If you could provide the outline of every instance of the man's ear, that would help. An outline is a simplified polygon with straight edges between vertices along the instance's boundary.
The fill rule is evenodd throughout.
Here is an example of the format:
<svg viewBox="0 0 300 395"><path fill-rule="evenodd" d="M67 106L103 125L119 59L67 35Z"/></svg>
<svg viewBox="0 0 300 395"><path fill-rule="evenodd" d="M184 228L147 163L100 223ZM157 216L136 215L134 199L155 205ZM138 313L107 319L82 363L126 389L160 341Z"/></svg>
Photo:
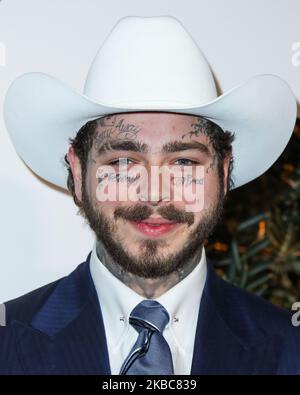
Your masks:
<svg viewBox="0 0 300 395"><path fill-rule="evenodd" d="M75 153L73 148L69 147L67 155L67 157L73 176L75 193L78 200L81 201L82 199L82 174L80 161L78 157Z"/></svg>
<svg viewBox="0 0 300 395"><path fill-rule="evenodd" d="M229 170L230 162L232 155L231 153L227 155L227 156L224 160L223 164L224 180L224 195L225 197L228 191L228 187L227 189L228 182Z"/></svg>

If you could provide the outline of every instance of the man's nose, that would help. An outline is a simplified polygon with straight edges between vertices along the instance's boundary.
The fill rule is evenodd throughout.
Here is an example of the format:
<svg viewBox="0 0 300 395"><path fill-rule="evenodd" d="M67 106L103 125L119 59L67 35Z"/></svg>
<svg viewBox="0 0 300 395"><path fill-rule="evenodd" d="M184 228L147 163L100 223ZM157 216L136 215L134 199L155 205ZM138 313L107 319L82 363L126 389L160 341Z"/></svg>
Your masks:
<svg viewBox="0 0 300 395"><path fill-rule="evenodd" d="M151 168L147 170L147 177L143 177L141 181L140 188L140 199L145 203L154 206L163 205L170 201L170 190L168 183L163 175L159 166L151 166Z"/></svg>

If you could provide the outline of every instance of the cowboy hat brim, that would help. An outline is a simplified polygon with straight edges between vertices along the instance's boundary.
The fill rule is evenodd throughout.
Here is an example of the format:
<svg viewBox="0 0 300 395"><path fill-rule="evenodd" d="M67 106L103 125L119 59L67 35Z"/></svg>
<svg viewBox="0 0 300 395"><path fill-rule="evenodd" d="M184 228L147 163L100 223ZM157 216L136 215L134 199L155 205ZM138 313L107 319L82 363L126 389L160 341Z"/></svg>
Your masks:
<svg viewBox="0 0 300 395"><path fill-rule="evenodd" d="M27 165L38 175L49 182L66 189L67 170L63 160L69 145L69 138L74 138L81 126L90 120L114 113L142 111L164 111L198 115L211 120L222 128L235 133L233 145L234 169L232 175L236 188L256 178L266 171L282 153L290 138L295 124L297 111L296 99L287 83L277 76L269 74L258 75L211 101L205 104L182 107L183 106L163 103L139 104L132 107L99 103L82 94L78 93L62 82L46 74L34 72L21 75L9 86L4 103L4 119L9 134L17 152Z"/></svg>

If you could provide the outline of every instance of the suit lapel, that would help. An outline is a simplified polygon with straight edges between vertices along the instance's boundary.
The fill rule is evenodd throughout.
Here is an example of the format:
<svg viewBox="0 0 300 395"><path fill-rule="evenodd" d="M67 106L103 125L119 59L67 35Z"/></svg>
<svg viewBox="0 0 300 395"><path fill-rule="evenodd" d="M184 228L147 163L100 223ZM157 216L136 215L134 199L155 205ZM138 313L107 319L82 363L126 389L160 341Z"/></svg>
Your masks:
<svg viewBox="0 0 300 395"><path fill-rule="evenodd" d="M199 311L191 374L197 375L204 374L272 374L276 370L282 338L274 336L270 337L266 336L248 320L246 311L241 311L235 308L236 304L233 295L229 293L227 287L231 287L222 280L215 274L211 263L209 263L206 284L204 289Z"/></svg>
<svg viewBox="0 0 300 395"><path fill-rule="evenodd" d="M89 269L90 254L86 262L82 264L72 273L60 281L30 323L15 320L12 324L16 341L18 356L25 374L86 374L107 375L111 374L105 333L101 310L96 292ZM246 311L241 311L236 308L237 304L235 299L240 296L228 291L230 286L217 277L209 263L207 278L203 293L199 311L191 373L195 375L206 374L272 374L276 369L282 340L281 337L267 337L250 321Z"/></svg>
<svg viewBox="0 0 300 395"><path fill-rule="evenodd" d="M15 334L20 361L26 374L110 374L110 368L104 326L100 307L96 291L89 271L89 255L86 262L81 265L70 275L60 281L53 292L36 315L30 324L14 321L13 326Z"/></svg>

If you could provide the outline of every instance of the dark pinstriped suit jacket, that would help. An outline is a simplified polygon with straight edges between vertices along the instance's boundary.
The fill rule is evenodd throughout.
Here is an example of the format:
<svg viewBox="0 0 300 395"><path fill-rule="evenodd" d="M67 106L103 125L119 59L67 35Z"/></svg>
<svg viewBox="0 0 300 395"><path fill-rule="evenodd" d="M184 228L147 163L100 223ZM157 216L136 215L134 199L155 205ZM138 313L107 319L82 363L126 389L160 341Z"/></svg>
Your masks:
<svg viewBox="0 0 300 395"><path fill-rule="evenodd" d="M0 327L0 374L85 374L110 375L110 370L105 332L99 302L89 269L90 253L86 261L68 276L19 298L6 303L7 315L7 327ZM300 328L292 327L289 313L273 306L260 298L249 294L220 279L209 263L207 278L200 306L195 342L191 374L300 374Z"/></svg>

